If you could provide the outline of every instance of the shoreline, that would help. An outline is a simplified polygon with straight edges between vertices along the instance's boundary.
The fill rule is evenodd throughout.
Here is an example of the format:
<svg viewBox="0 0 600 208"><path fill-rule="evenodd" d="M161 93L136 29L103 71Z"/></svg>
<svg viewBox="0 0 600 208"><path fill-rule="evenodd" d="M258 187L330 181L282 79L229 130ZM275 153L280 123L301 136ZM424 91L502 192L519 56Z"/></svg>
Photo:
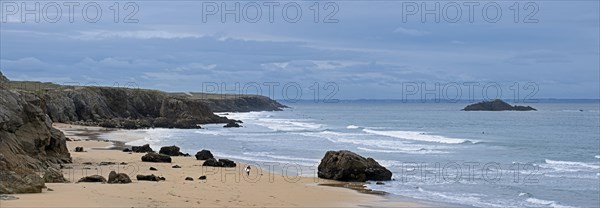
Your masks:
<svg viewBox="0 0 600 208"><path fill-rule="evenodd" d="M3 207L159 207L246 207L250 206L269 207L423 207L424 205L417 202L389 200L379 192L372 192L363 184L348 187L348 183L328 180L313 177L297 176L291 181L285 176L262 169L257 170L253 169L250 175L256 175L260 180L250 180L242 171L246 164L237 162L237 168L228 170L201 166L201 162L194 157L173 157L173 163L155 163L141 162L140 157L145 153L132 153L122 152L128 142L134 141L141 138L122 137L110 140L102 139L102 135L125 130L63 124L53 124L72 140L66 142L73 159L73 164L66 164L62 172L71 183L46 183L47 188L41 194L16 194L17 200L2 201ZM106 177L111 170L127 173L133 182L128 184L75 183L80 177L97 174ZM135 174L154 174L164 176L168 180L159 182L136 181ZM74 147L82 146L87 152L73 152ZM197 179L201 175L207 175L207 180L202 181ZM185 181L186 176L193 177L195 181ZM114 162L114 165L99 165L104 162ZM148 167L155 167L160 171L149 171ZM178 165L183 168L172 168L171 165ZM264 176L268 176L268 181Z"/></svg>

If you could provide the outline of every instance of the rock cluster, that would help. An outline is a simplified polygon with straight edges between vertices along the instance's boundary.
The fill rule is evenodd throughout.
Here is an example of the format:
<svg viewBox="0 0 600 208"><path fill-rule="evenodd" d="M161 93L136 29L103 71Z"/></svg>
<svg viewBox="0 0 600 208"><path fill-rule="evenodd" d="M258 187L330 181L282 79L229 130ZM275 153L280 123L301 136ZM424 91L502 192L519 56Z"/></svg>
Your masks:
<svg viewBox="0 0 600 208"><path fill-rule="evenodd" d="M218 167L236 167L236 163L230 160L226 159L220 159L218 160L214 158L211 158L204 161L203 166Z"/></svg>

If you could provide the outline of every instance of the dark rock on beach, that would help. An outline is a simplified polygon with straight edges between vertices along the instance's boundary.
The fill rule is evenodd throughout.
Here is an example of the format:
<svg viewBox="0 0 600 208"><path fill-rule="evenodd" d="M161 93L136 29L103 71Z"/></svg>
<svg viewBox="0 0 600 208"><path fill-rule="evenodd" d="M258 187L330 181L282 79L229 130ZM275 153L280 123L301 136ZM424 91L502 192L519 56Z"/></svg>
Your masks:
<svg viewBox="0 0 600 208"><path fill-rule="evenodd" d="M149 144L146 144L142 146L133 146L131 147L131 151L137 153L143 153L154 152L152 148L151 148Z"/></svg>
<svg viewBox="0 0 600 208"><path fill-rule="evenodd" d="M164 177L160 177L153 174L149 175L137 175L136 178L138 181L158 181L165 180L165 178Z"/></svg>
<svg viewBox="0 0 600 208"><path fill-rule="evenodd" d="M365 158L355 153L345 150L340 151L328 151L325 155L318 167L318 177L327 179L331 179L341 181L357 182L374 181L387 181L391 180L392 174L389 170L382 166L373 159L371 158Z"/></svg>
<svg viewBox="0 0 600 208"><path fill-rule="evenodd" d="M206 160L205 160L203 164L201 165L203 166L220 167L222 167L219 165L221 165L218 161L218 160L214 158L210 158Z"/></svg>
<svg viewBox="0 0 600 208"><path fill-rule="evenodd" d="M222 167L236 167L236 163L228 159L219 159L219 163L221 163Z"/></svg>
<svg viewBox="0 0 600 208"><path fill-rule="evenodd" d="M147 153L146 155L142 156L141 160L144 162L149 162L166 163L171 163L172 160L170 156L161 154L153 153Z"/></svg>
<svg viewBox="0 0 600 208"><path fill-rule="evenodd" d="M76 147L75 150L75 152L84 152L84 148L82 147Z"/></svg>
<svg viewBox="0 0 600 208"><path fill-rule="evenodd" d="M201 180L205 180L208 178L205 176L201 176L197 179Z"/></svg>
<svg viewBox="0 0 600 208"><path fill-rule="evenodd" d="M100 166L104 166L113 165L117 164L114 162L101 162L97 164Z"/></svg>
<svg viewBox="0 0 600 208"><path fill-rule="evenodd" d="M226 159L220 159L218 160L214 158L210 158L203 163L203 166L218 167L236 167L236 163L230 160Z"/></svg>
<svg viewBox="0 0 600 208"><path fill-rule="evenodd" d="M513 106L499 99L495 99L497 100L489 101L484 101L466 106L463 110L464 111L536 111L536 109L532 107L528 106Z"/></svg>
<svg viewBox="0 0 600 208"><path fill-rule="evenodd" d="M161 154L162 154L170 156L179 156L183 154L180 152L180 148L176 146L166 146L161 148L159 152Z"/></svg>
<svg viewBox="0 0 600 208"><path fill-rule="evenodd" d="M94 183L97 182L106 183L107 181L103 176L97 175L93 175L91 176L87 176L82 178L77 182L90 182Z"/></svg>
<svg viewBox="0 0 600 208"><path fill-rule="evenodd" d="M191 177L186 177L185 180L189 181L193 181L194 179Z"/></svg>
<svg viewBox="0 0 600 208"><path fill-rule="evenodd" d="M115 171L111 171L109 175L108 183L111 184L125 184L130 183L132 182L128 175L124 173L116 173Z"/></svg>
<svg viewBox="0 0 600 208"><path fill-rule="evenodd" d="M153 167L150 167L149 170L153 171L157 171L157 169Z"/></svg>
<svg viewBox="0 0 600 208"><path fill-rule="evenodd" d="M214 158L213 154L208 150L202 150L198 152L195 155L196 159L199 160L206 160L212 158Z"/></svg>
<svg viewBox="0 0 600 208"><path fill-rule="evenodd" d="M70 182L66 179L64 177L63 173L59 170L52 168L48 168L44 174L43 178L46 184L47 183L67 183Z"/></svg>
<svg viewBox="0 0 600 208"><path fill-rule="evenodd" d="M171 167L173 168L180 168L182 167L178 165L174 165L174 166Z"/></svg>

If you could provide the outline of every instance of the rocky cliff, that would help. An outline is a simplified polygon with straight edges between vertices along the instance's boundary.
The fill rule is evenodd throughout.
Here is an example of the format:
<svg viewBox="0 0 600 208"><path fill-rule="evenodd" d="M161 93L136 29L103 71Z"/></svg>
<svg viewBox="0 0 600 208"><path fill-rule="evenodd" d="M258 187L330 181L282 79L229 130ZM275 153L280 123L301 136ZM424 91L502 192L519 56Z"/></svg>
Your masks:
<svg viewBox="0 0 600 208"><path fill-rule="evenodd" d="M46 110L53 121L67 123L76 123L84 125L98 125L106 127L133 128L161 127L166 128L198 128L197 124L216 123L227 123L229 119L215 115L209 107L199 100L188 99L180 96L173 96L167 93L151 90L99 87L84 87L78 88L69 87L47 91L44 95Z"/></svg>
<svg viewBox="0 0 600 208"><path fill-rule="evenodd" d="M100 87L61 87L44 92L44 100L45 110L53 121L65 123L75 123L83 125L97 125L105 127L115 127L132 129L139 128L159 127L166 128L198 128L197 124L220 123L227 123L231 121L225 117L216 116L212 111L223 112L229 112L268 111L279 110L284 106L266 97L258 96L239 96L223 99L205 99L186 95L166 93L160 91L135 89Z"/></svg>
<svg viewBox="0 0 600 208"><path fill-rule="evenodd" d="M62 132L52 127L50 119L42 109L42 100L34 94L26 92L14 90L10 90L4 86L6 81L3 76L0 76L0 116L0 193L36 193L40 192L45 183L38 173L43 171L50 167L63 163L71 163L70 155L66 147L66 139Z"/></svg>

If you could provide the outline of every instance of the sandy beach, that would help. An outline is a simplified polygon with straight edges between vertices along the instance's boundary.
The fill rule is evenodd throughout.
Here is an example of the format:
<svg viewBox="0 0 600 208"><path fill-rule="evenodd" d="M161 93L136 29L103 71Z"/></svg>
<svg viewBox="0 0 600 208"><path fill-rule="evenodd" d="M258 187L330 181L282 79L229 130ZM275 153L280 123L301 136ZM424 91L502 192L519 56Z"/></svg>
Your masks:
<svg viewBox="0 0 600 208"><path fill-rule="evenodd" d="M126 131L124 130L111 130L95 127L87 127L59 124L55 124L56 128L61 129L71 141L66 142L74 162L62 170L64 175L72 183L46 183L47 188L41 194L16 194L19 199L2 201L1 207L364 207L423 207L417 203L390 201L378 194L367 194L347 188L332 187L331 183L344 187L343 183L310 177L285 176L260 169L252 169L250 176L246 176L243 170L246 165L238 163L236 168L226 169L222 168L202 167L202 162L193 157L173 157L173 163L150 163L141 161L142 153L128 153L113 147L141 138L119 138L120 142L97 140L99 135L111 131ZM133 182L128 184L76 183L81 177L98 174L108 178L108 174L112 170L129 175ZM138 174L148 175L153 174L165 177L166 181L156 182L138 181L134 178ZM74 152L75 147L84 147L85 152ZM103 162L114 162L114 165L98 165ZM198 180L202 175L207 176L207 180ZM186 181L185 177L192 177L195 181ZM149 167L154 167L158 171L150 171ZM362 184L354 184L355 187L362 187ZM171 168L177 164L182 168Z"/></svg>

